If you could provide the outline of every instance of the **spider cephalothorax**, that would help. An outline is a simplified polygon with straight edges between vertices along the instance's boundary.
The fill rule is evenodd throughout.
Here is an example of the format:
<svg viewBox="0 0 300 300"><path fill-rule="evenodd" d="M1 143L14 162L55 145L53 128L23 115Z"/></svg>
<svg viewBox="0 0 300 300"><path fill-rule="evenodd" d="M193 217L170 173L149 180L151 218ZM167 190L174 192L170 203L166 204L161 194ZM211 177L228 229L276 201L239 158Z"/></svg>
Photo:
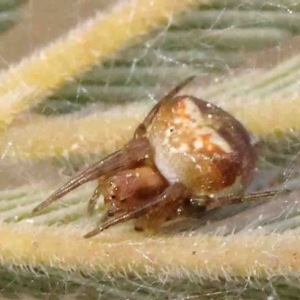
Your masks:
<svg viewBox="0 0 300 300"><path fill-rule="evenodd" d="M136 219L135 228L140 229L150 228L156 229L166 221L177 217L182 214L190 214L195 203L207 209L239 202L246 198L255 198L274 195L272 192L244 196L245 191L252 177L257 158L256 152L248 133L241 123L228 113L212 104L190 96L176 96L177 92L192 79L190 77L157 103L137 129L132 140L121 149L98 162L69 181L33 210L36 212L65 195L70 191L91 180L98 180L98 186L89 202L88 209L91 214L98 198L102 192L107 209L101 225L84 237L91 237L113 225L131 219Z"/></svg>

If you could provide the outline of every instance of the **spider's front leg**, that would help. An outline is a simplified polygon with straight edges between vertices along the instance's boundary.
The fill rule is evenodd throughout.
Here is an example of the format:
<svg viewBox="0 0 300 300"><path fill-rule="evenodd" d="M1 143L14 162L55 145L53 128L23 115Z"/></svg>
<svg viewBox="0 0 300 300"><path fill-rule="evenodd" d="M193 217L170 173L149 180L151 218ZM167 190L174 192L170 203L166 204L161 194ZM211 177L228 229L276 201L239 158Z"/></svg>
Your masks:
<svg viewBox="0 0 300 300"><path fill-rule="evenodd" d="M138 218L145 216L147 219L147 213L154 219L148 218L147 222L142 222L149 228L155 228L165 221L170 215L174 213L174 207L178 208L188 199L190 199L193 193L188 189L181 183L176 183L166 188L160 195L159 195L150 199L144 204L135 208L134 210L121 214L105 222L95 229L84 236L84 238L89 238L96 235L112 226L113 226L119 223ZM158 218L155 217L156 213L157 213ZM172 209L170 210L170 206Z"/></svg>
<svg viewBox="0 0 300 300"><path fill-rule="evenodd" d="M88 208L87 210L89 215L92 215L95 209L96 204L98 199L103 191L103 187L102 189L103 184L101 179L98 180L98 185L94 191L93 194L88 203Z"/></svg>
<svg viewBox="0 0 300 300"><path fill-rule="evenodd" d="M105 176L99 180L98 190L102 190L104 198L104 202L106 205L107 209L101 221L103 222L107 220L111 217L116 217L123 213L132 211L136 208L148 202L149 200L163 192L168 185L168 183L165 179L150 163L133 169L120 171L110 177ZM93 196L90 201L94 207L94 201L95 197ZM97 193L97 189L94 194L95 196Z"/></svg>
<svg viewBox="0 0 300 300"><path fill-rule="evenodd" d="M103 176L109 176L119 171L134 168L142 164L147 160L152 158L152 148L147 138L136 138L138 139L133 139L120 150L115 152L102 160L96 163L73 178L56 191L48 198L43 202L34 208L33 212L35 213L41 210L49 205L53 202L59 199L71 191L84 184L90 181L95 180ZM90 210L92 210L97 197L100 193L100 190L96 189L92 198L90 201Z"/></svg>

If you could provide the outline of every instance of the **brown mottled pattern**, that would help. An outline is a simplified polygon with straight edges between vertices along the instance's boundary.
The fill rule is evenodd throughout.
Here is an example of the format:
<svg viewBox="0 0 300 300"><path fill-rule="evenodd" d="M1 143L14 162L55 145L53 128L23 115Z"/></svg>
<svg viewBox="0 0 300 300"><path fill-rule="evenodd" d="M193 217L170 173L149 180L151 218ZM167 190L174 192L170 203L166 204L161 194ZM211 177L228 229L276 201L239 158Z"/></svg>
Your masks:
<svg viewBox="0 0 300 300"><path fill-rule="evenodd" d="M229 114L223 110L205 101L188 96L179 96L164 102L148 129L148 135L150 142L155 150L155 159L157 167L163 175L167 178L169 182L174 182L178 181L183 183L188 187L194 190L196 194L210 193L209 194L222 192L225 188L233 187L232 193L243 193L251 179L257 158L255 150L251 144L249 136L242 124ZM216 143L211 139L211 134L199 134L202 130L207 128L221 143ZM203 144L196 148L194 142L198 140ZM234 185L239 176L241 180L240 184Z"/></svg>

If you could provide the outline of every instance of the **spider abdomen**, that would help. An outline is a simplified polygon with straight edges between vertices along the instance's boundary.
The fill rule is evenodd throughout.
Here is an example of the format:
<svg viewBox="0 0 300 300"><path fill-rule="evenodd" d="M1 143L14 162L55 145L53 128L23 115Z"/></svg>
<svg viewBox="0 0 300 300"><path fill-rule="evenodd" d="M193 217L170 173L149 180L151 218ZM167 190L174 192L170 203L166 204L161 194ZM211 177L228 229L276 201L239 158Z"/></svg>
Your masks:
<svg viewBox="0 0 300 300"><path fill-rule="evenodd" d="M252 177L257 158L256 152L250 140L249 135L243 125L228 113L212 104L189 96L180 96L169 100L160 107L151 124L148 128L148 138L154 150L154 158L156 166L163 176L171 183L180 182L193 190L196 195L221 195L230 193L239 194L243 193Z"/></svg>

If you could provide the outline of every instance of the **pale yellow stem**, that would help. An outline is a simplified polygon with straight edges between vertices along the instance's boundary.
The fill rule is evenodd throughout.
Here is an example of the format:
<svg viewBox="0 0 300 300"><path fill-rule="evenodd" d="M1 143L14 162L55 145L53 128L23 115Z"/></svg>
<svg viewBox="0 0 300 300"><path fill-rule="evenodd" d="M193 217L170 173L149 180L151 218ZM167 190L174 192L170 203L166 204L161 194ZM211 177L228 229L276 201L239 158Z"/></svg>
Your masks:
<svg viewBox="0 0 300 300"><path fill-rule="evenodd" d="M136 103L126 106L121 106L114 109L112 115L108 113L76 120L72 115L53 118L39 117L31 117L27 119L25 124L16 124L7 129L0 137L0 153L4 153L6 157L12 157L20 159L42 159L52 157L67 156L71 154L78 154L83 155L89 153L110 153L122 147L132 136L133 132L136 127L144 118L153 103L146 102L144 103ZM246 127L261 138L276 134L279 132L283 133L300 130L300 99L283 99L279 101L246 102L243 106L233 102L229 102L222 103L223 108L227 110L244 123ZM125 113L126 110L131 113Z"/></svg>
<svg viewBox="0 0 300 300"><path fill-rule="evenodd" d="M107 57L136 38L146 33L158 23L166 23L171 19L173 15L183 10L190 5L196 4L205 3L205 0L136 0L128 4L122 8L104 17L99 13L93 20L89 20L71 33L65 38L51 45L47 48L20 63L19 65L11 67L8 71L1 76L0 95L0 128L9 124L17 114L41 100L67 80L82 72L102 59Z"/></svg>
<svg viewBox="0 0 300 300"><path fill-rule="evenodd" d="M75 229L59 227L55 229L47 227L8 225L2 224L0 230L1 241L0 254L1 262L21 265L58 267L62 269L79 269L88 272L135 272L139 274L155 275L160 276L164 274L171 277L196 274L205 277L212 278L216 276L241 276L248 277L253 276L258 277L267 275L292 275L295 271L300 272L300 237L288 234L265 236L242 234L227 237L191 236L166 236L162 237L143 234L124 228L111 229L95 238L87 240L82 238L83 231Z"/></svg>
<svg viewBox="0 0 300 300"><path fill-rule="evenodd" d="M288 98L277 100L270 99L267 101L263 100L259 101L259 99L256 101L237 104L229 101L223 104L222 107L240 120L248 129L262 138L272 135L288 133L294 131L300 131L300 98Z"/></svg>
<svg viewBox="0 0 300 300"><path fill-rule="evenodd" d="M78 155L109 153L122 147L124 143L130 140L135 129L146 114L150 107L149 103L136 103L127 107L118 107L108 113L102 113L85 118L79 119L74 115L70 115L53 118L49 118L42 116L30 116L22 123L15 123L0 135L0 153L2 153L4 158L31 159L41 159L55 157L67 157L71 154Z"/></svg>

